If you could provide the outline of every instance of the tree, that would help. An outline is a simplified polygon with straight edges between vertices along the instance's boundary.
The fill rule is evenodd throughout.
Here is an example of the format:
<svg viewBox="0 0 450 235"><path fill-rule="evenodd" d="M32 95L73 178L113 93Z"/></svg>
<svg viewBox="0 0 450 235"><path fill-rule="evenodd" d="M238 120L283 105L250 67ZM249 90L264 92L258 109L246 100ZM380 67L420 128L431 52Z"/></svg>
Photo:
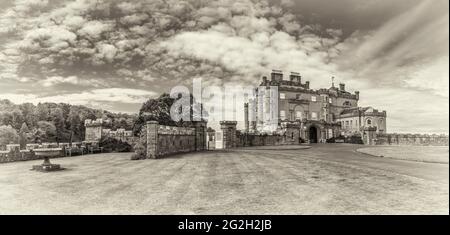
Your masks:
<svg viewBox="0 0 450 235"><path fill-rule="evenodd" d="M29 130L27 125L24 121L20 129L19 134L19 139L20 149L25 149L28 141L29 137L28 135L30 131Z"/></svg>
<svg viewBox="0 0 450 235"><path fill-rule="evenodd" d="M21 126L24 121L24 118L21 111L22 110L16 109L12 111L12 124L13 128L18 129L20 129Z"/></svg>
<svg viewBox="0 0 450 235"><path fill-rule="evenodd" d="M25 121L29 129L34 129L32 128L36 125L37 121L39 121L35 115L34 116L36 107L31 103L24 103L19 106L19 108L21 111Z"/></svg>
<svg viewBox="0 0 450 235"><path fill-rule="evenodd" d="M66 122L68 123L68 128L70 131L70 138L69 142L71 143L75 140L80 140L82 139L81 132L82 125L81 124L81 120L78 114L78 111L74 108L72 106L69 112L68 117Z"/></svg>
<svg viewBox="0 0 450 235"><path fill-rule="evenodd" d="M49 121L49 110L46 104L39 103L36 108L35 111L35 115L39 121Z"/></svg>
<svg viewBox="0 0 450 235"><path fill-rule="evenodd" d="M0 146L4 146L8 144L10 144L17 143L19 138L19 137L16 130L11 126L7 126L4 125L0 126Z"/></svg>
<svg viewBox="0 0 450 235"><path fill-rule="evenodd" d="M50 122L44 121L40 121L37 123L38 127L35 133L35 142L39 143L40 142L54 142L56 139L56 128L54 124Z"/></svg>
<svg viewBox="0 0 450 235"><path fill-rule="evenodd" d="M157 121L160 125L179 126L188 126L192 124L192 121L183 121L183 120L176 122L171 118L170 114L170 110L176 99L170 97L168 94L164 93L159 98L155 99L150 99L144 103L139 112L138 118L135 122L133 127L133 131L134 135L138 135L144 124L148 121ZM190 97L190 108L187 115L193 120L194 115L201 112L203 106L195 101L192 95Z"/></svg>
<svg viewBox="0 0 450 235"><path fill-rule="evenodd" d="M147 121L158 121L159 124L164 125L169 125L174 126L177 124L170 118L170 108L175 101L168 94L164 93L159 98L155 99L150 99L143 104L139 112L139 116L134 125L133 131L136 136L140 131Z"/></svg>
<svg viewBox="0 0 450 235"><path fill-rule="evenodd" d="M13 126L14 122L13 124L13 116L11 112L1 112L0 115L0 125Z"/></svg>
<svg viewBox="0 0 450 235"><path fill-rule="evenodd" d="M56 128L56 140L57 142L61 142L65 140L66 139L64 135L65 131L66 133L65 124L65 120L63 114L63 112L61 108L52 108L50 112L50 120L52 120Z"/></svg>

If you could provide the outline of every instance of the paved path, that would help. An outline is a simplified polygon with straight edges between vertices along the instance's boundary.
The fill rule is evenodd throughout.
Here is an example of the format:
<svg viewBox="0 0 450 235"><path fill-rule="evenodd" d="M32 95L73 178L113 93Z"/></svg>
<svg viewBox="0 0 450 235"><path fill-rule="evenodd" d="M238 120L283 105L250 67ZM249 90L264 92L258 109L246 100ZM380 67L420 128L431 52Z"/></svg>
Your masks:
<svg viewBox="0 0 450 235"><path fill-rule="evenodd" d="M338 144L314 145L309 149L262 150L246 149L185 154L157 160L129 161L130 154L102 154L68 158L54 159L53 162L61 164L69 170L59 172L43 173L28 170L36 161L0 164L0 213L35 214L215 214L430 214L449 214L449 171L448 164L423 163L372 157L355 151L358 146Z"/></svg>

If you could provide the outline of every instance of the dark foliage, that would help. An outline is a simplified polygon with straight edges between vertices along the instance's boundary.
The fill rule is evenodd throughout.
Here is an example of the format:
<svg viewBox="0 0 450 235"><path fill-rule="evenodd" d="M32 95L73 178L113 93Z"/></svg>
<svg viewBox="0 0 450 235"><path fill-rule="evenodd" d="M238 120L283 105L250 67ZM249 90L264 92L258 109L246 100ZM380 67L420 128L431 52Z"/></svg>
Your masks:
<svg viewBox="0 0 450 235"><path fill-rule="evenodd" d="M341 136L330 138L325 141L328 143L344 143L359 144L363 144L363 142L361 136L355 135L347 137Z"/></svg>
<svg viewBox="0 0 450 235"><path fill-rule="evenodd" d="M160 125L177 126L189 126L193 123L190 121L182 121L176 122L171 119L170 112L171 107L177 99L171 98L169 94L164 93L159 97L155 99L150 99L143 104L140 110L136 121L133 127L133 135L138 136L142 128L147 121L157 121ZM191 95L190 99L191 107L189 111L189 115L192 120L195 113L194 110L199 111L196 113L201 113L202 106L200 104L196 103L192 95Z"/></svg>
<svg viewBox="0 0 450 235"><path fill-rule="evenodd" d="M104 127L112 129L123 128L128 130L132 128L136 119L136 115L125 114L121 113L113 113L106 111L94 109L79 105L73 105L61 103L41 103L34 105L30 103L26 103L17 105L7 100L0 100L0 126L11 126L19 133L23 126L21 141L26 133L28 143L43 142L64 142L83 141L85 132L84 123L85 119L93 119L102 118L106 121L109 120Z"/></svg>
<svg viewBox="0 0 450 235"><path fill-rule="evenodd" d="M129 144L120 140L114 139L115 138L106 137L108 138L104 138L99 142L99 146L102 147L103 147L103 152L131 152L132 150L132 146Z"/></svg>

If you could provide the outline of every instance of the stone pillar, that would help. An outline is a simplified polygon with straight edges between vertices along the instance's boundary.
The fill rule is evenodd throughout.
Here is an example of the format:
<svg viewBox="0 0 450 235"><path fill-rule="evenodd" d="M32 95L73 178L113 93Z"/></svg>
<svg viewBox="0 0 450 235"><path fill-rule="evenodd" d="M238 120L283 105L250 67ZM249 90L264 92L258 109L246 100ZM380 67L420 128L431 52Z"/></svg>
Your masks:
<svg viewBox="0 0 450 235"><path fill-rule="evenodd" d="M157 121L149 121L146 123L147 139L147 158L151 158L156 159L158 154L158 132L159 126Z"/></svg>
<svg viewBox="0 0 450 235"><path fill-rule="evenodd" d="M215 134L216 132L213 130L207 130L207 150L210 150L215 149L215 140L216 142L215 137L216 137Z"/></svg>
<svg viewBox="0 0 450 235"><path fill-rule="evenodd" d="M221 129L223 133L223 147L224 149L237 147L236 146L236 128L237 122L235 121L221 121L220 123Z"/></svg>
<svg viewBox="0 0 450 235"><path fill-rule="evenodd" d="M244 115L245 129L245 133L248 133L249 131L249 105L250 104L246 103L244 105Z"/></svg>
<svg viewBox="0 0 450 235"><path fill-rule="evenodd" d="M376 140L376 132L377 128L375 127L367 127L363 129L363 141L365 145L374 145L376 144L374 140L375 138Z"/></svg>
<svg viewBox="0 0 450 235"><path fill-rule="evenodd" d="M199 122L195 122L195 150L197 151L201 151L206 149L206 137L207 139L206 130L206 122L200 121Z"/></svg>

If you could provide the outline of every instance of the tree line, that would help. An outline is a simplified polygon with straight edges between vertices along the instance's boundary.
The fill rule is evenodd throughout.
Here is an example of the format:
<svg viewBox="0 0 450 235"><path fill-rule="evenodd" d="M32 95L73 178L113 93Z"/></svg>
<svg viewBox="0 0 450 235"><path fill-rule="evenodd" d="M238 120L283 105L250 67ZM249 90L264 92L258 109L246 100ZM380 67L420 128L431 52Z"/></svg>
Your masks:
<svg viewBox="0 0 450 235"><path fill-rule="evenodd" d="M20 143L22 145L26 143L60 142L72 142L84 140L85 131L84 124L85 119L96 119L101 118L108 121L104 123L104 127L112 129L123 128L128 130L133 129L134 123L136 119L136 115L121 113L113 113L108 111L90 108L80 105L72 105L64 103L40 103L36 105L31 103L15 104L8 100L0 100L0 147L12 143Z"/></svg>

